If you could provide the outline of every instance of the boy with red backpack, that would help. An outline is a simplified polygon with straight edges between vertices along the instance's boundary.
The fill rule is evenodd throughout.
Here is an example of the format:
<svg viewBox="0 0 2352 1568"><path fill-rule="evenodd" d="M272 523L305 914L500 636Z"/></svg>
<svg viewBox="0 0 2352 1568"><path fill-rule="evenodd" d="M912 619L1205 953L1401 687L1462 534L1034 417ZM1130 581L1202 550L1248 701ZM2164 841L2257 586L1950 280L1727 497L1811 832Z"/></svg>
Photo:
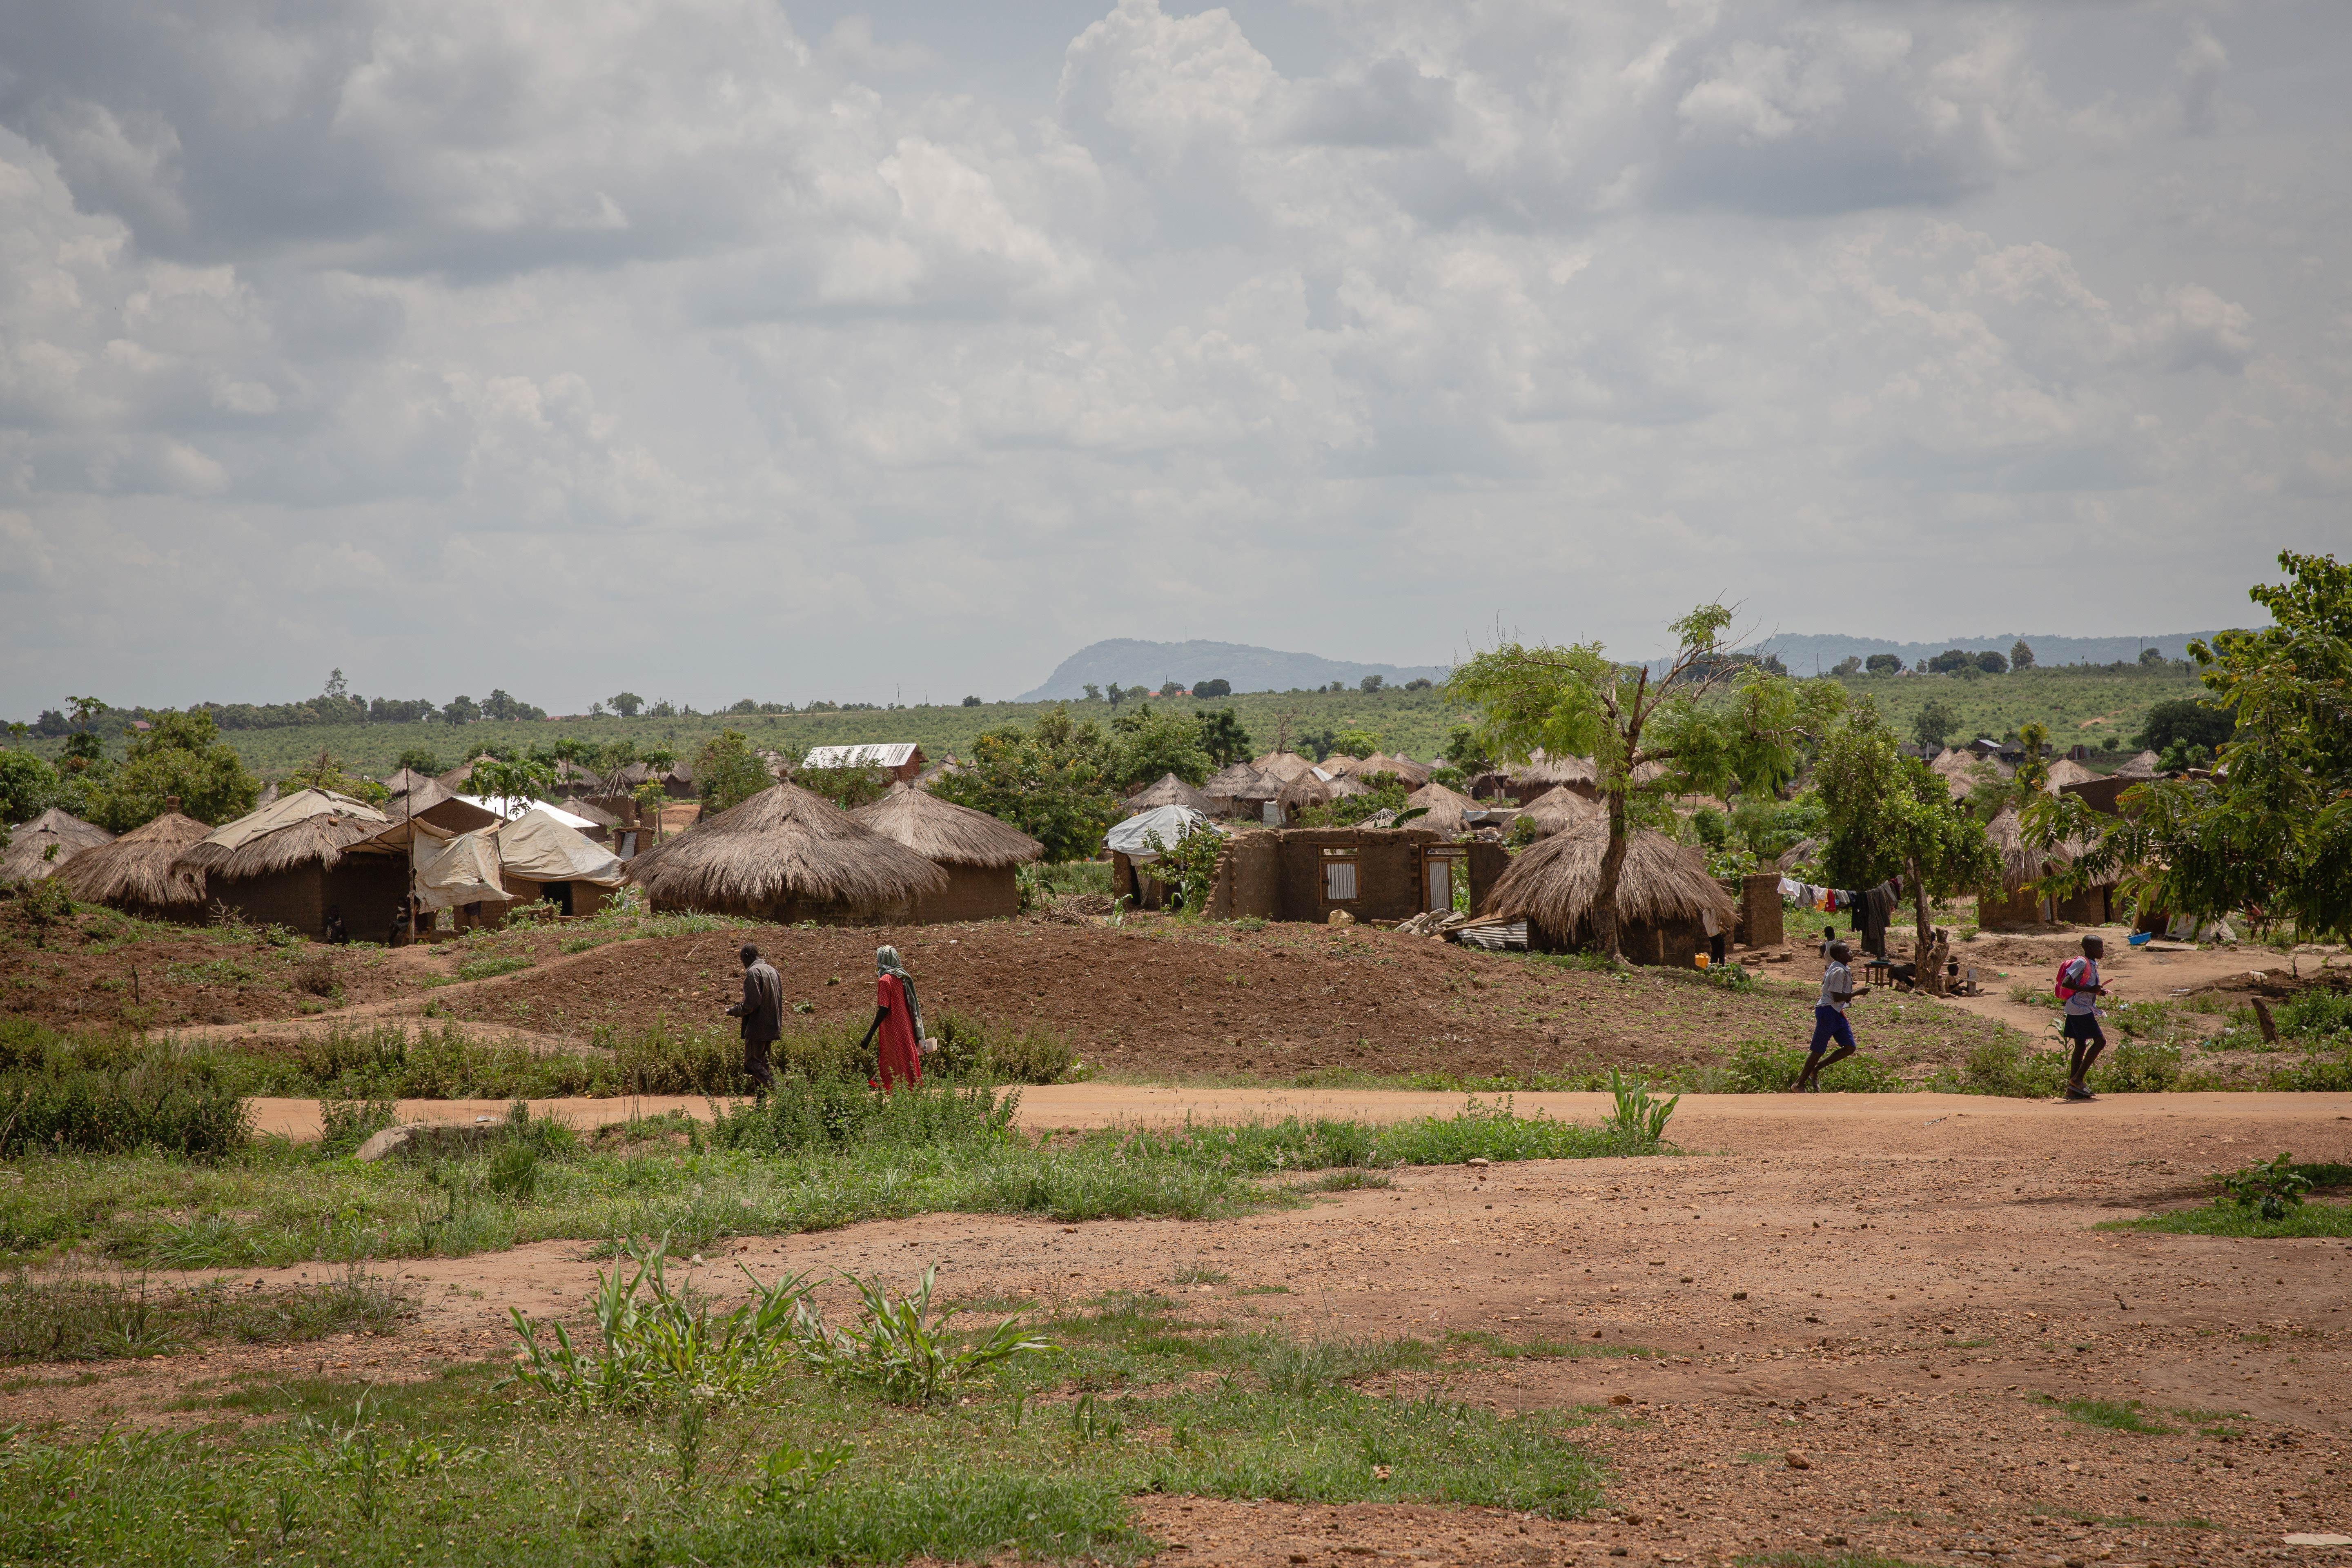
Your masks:
<svg viewBox="0 0 2352 1568"><path fill-rule="evenodd" d="M2106 1044L2098 1018L2096 999L2105 993L2097 963L2105 950L2102 937L2088 934L2082 939L2083 955L2062 963L2056 980L2056 994L2063 1005L2064 1036L2072 1049L2069 1082L2063 1098L2070 1101L2088 1101L2096 1098L2085 1086L2086 1073Z"/></svg>

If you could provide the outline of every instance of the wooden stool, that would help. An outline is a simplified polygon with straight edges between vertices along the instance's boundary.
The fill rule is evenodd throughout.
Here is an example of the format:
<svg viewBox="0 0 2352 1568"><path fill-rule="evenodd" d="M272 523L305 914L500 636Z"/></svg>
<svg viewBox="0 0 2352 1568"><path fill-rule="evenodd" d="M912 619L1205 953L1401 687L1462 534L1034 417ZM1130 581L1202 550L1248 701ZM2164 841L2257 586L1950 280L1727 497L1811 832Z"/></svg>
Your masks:
<svg viewBox="0 0 2352 1568"><path fill-rule="evenodd" d="M1891 963L1887 958L1873 957L1865 963L1865 983L1875 984L1892 984Z"/></svg>

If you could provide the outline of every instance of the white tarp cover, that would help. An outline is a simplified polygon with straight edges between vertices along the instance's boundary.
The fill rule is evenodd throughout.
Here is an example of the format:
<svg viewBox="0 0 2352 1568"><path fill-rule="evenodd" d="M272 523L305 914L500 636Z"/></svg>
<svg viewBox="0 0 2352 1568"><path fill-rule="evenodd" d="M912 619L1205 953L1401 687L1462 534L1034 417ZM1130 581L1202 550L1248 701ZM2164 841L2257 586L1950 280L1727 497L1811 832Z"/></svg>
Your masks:
<svg viewBox="0 0 2352 1568"><path fill-rule="evenodd" d="M544 807L535 807L495 831L501 868L507 873L536 882L583 881L617 887L623 880L622 861L609 849L564 826Z"/></svg>
<svg viewBox="0 0 2352 1568"><path fill-rule="evenodd" d="M333 792L306 789L289 794L215 829L203 842L234 849L268 833L319 816L331 815L380 823L391 823L391 816L355 799Z"/></svg>
<svg viewBox="0 0 2352 1568"><path fill-rule="evenodd" d="M1158 857L1145 843L1147 835L1157 833L1163 846L1172 847L1198 827L1213 827L1203 815L1182 805L1171 804L1151 809L1116 824L1106 832L1105 840L1109 850L1127 855L1131 861L1144 864Z"/></svg>
<svg viewBox="0 0 2352 1568"><path fill-rule="evenodd" d="M480 829L453 837L443 843L419 846L415 868L417 899L422 909L436 910L487 901L507 902L513 897L499 883L499 849L492 830Z"/></svg>
<svg viewBox="0 0 2352 1568"><path fill-rule="evenodd" d="M453 797L509 822L517 820L530 812L537 811L547 815L559 824L576 832L583 831L598 826L593 820L570 812L547 801L510 799L460 794Z"/></svg>
<svg viewBox="0 0 2352 1568"><path fill-rule="evenodd" d="M804 768L825 769L856 767L893 769L907 766L918 747L916 742L896 742L821 746L810 749L802 764Z"/></svg>

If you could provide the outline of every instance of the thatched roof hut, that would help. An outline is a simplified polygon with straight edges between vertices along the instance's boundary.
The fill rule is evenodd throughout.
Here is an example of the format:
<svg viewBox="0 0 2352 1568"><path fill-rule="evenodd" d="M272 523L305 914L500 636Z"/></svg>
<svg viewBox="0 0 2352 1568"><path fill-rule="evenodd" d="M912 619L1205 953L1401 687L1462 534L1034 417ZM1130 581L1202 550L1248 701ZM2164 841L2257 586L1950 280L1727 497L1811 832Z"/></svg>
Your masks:
<svg viewBox="0 0 2352 1568"><path fill-rule="evenodd" d="M395 800L426 784L438 785L438 780L404 766L380 781Z"/></svg>
<svg viewBox="0 0 2352 1568"><path fill-rule="evenodd" d="M1315 765L1295 752L1278 751L1266 753L1254 760L1251 765L1258 771L1286 784L1292 783L1313 773Z"/></svg>
<svg viewBox="0 0 2352 1568"><path fill-rule="evenodd" d="M1335 779L1354 773L1362 764L1362 760L1345 753L1334 753L1316 764L1317 769L1328 778Z"/></svg>
<svg viewBox="0 0 2352 1568"><path fill-rule="evenodd" d="M1344 773L1331 778L1325 785L1328 796L1334 800L1372 794L1372 786L1356 773Z"/></svg>
<svg viewBox="0 0 2352 1568"><path fill-rule="evenodd" d="M76 857L62 874L64 883L78 900L159 914L201 915L205 901L205 879L201 869L176 865L182 856L212 831L209 826L179 812L175 796L165 812L143 826Z"/></svg>
<svg viewBox="0 0 2352 1568"><path fill-rule="evenodd" d="M655 908L746 914L791 922L806 920L842 923L906 914L923 895L944 892L949 879L940 868L905 847L869 829L822 797L790 783L779 783L628 861L628 878L645 887Z"/></svg>
<svg viewBox="0 0 2352 1568"><path fill-rule="evenodd" d="M1171 772L1163 775L1160 780L1127 797L1124 809L1131 816L1160 805L1176 805L1206 816L1214 814L1215 806L1208 797Z"/></svg>
<svg viewBox="0 0 2352 1568"><path fill-rule="evenodd" d="M1236 761L1208 779L1202 787L1202 794L1231 815L1256 815L1261 805L1278 799L1284 782L1256 770L1250 763Z"/></svg>
<svg viewBox="0 0 2352 1568"><path fill-rule="evenodd" d="M575 762L558 758L554 771L556 794L568 796L599 793L605 787L604 780L597 773Z"/></svg>
<svg viewBox="0 0 2352 1568"><path fill-rule="evenodd" d="M2071 759L2062 758L2050 764L2045 788L2053 794L2068 785L2090 781L2101 776Z"/></svg>
<svg viewBox="0 0 2352 1568"><path fill-rule="evenodd" d="M1605 809L1596 802L1561 784L1553 788L1528 802L1519 816L1534 824L1538 837L1572 828L1588 820L1605 814Z"/></svg>
<svg viewBox="0 0 2352 1568"><path fill-rule="evenodd" d="M2111 916L2109 889L2105 885L2082 889L2062 900L2044 899L2029 890L2027 885L2079 858L2087 847L2079 841L2066 840L2043 851L2026 845L2016 809L2007 806L1987 825L1987 836L2001 864L2000 885L1980 890L1978 900L1979 922L1986 930L2017 929L2049 922L2103 923Z"/></svg>
<svg viewBox="0 0 2352 1568"><path fill-rule="evenodd" d="M1598 766L1591 759L1572 755L1551 756L1539 748L1531 753L1527 762L1511 769L1509 773L1516 784L1547 789L1561 786L1597 788L1599 781Z"/></svg>
<svg viewBox="0 0 2352 1568"><path fill-rule="evenodd" d="M949 886L940 893L919 896L911 918L921 923L1012 917L1020 910L1015 868L1043 858L1042 843L991 815L946 801L918 784L898 784L883 797L850 812L852 818L874 832L919 854L945 872Z"/></svg>
<svg viewBox="0 0 2352 1568"><path fill-rule="evenodd" d="M388 931L409 893L408 843L414 830L373 806L331 791L297 790L209 832L173 861L173 870L202 872L209 902L226 906L254 924L284 924L319 939L326 934L330 911L340 914L348 931L368 936ZM396 842L376 841L388 833Z"/></svg>
<svg viewBox="0 0 2352 1568"><path fill-rule="evenodd" d="M2116 771L2116 775L2142 779L2152 779L2156 777L2159 760L2158 753L2151 750L2143 750L2124 763Z"/></svg>
<svg viewBox="0 0 2352 1568"><path fill-rule="evenodd" d="M1405 802L1407 809L1424 806L1427 815L1413 819L1407 825L1429 828L1449 837L1467 830L1466 812L1483 809L1478 802L1443 784L1428 784L1408 795Z"/></svg>
<svg viewBox="0 0 2352 1568"><path fill-rule="evenodd" d="M2026 846L2019 816L2014 806L2005 806L1986 826L1987 837L2002 865L2002 891L2013 892L2025 884L2047 876L2051 870L2073 862L2084 847L2075 841L2064 841L2047 850L2034 850Z"/></svg>
<svg viewBox="0 0 2352 1568"><path fill-rule="evenodd" d="M1411 789L1428 784L1433 769L1408 757L1376 752L1372 756L1366 759L1356 771L1358 776L1368 777L1385 773L1393 773Z"/></svg>
<svg viewBox="0 0 2352 1568"><path fill-rule="evenodd" d="M1662 835L1638 828L1630 834L1615 898L1621 948L1636 962L1682 963L1706 943L1710 921L1719 931L1731 931L1737 913L1734 899L1707 871L1699 854ZM1526 921L1545 946L1556 949L1582 945L1593 940L1592 919L1609 835L1606 821L1596 817L1569 830L1554 834L1517 855L1486 897L1481 915Z"/></svg>
<svg viewBox="0 0 2352 1568"><path fill-rule="evenodd" d="M1310 769L1284 784L1277 799L1279 811L1286 820L1295 820L1299 813L1309 808L1328 804L1333 797L1331 784Z"/></svg>
<svg viewBox="0 0 2352 1568"><path fill-rule="evenodd" d="M57 872L79 855L111 842L116 836L105 829L54 806L10 830L10 845L0 856L0 883L37 880Z"/></svg>

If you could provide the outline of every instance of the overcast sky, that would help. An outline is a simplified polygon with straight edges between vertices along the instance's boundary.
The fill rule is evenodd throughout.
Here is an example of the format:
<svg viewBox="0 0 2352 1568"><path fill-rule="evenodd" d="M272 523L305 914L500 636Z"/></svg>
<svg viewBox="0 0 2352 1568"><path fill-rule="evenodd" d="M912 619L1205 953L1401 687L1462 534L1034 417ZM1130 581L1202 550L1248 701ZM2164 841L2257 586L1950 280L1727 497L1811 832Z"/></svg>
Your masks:
<svg viewBox="0 0 2352 1568"><path fill-rule="evenodd" d="M1011 695L1097 637L1216 638L1393 663L1443 663L1501 628L1650 655L1666 618L1725 594L1759 627L1915 638L1990 630L2131 634L2241 623L2276 552L2352 541L2352 296L2346 281L2352 12L2341 0L2189 4L1454 3L796 5L760 0L317 0L300 5L77 0L0 10L0 717L92 693L122 704L281 699L316 692L332 665L366 695L479 696L493 684L562 712L623 688L686 703Z"/></svg>

